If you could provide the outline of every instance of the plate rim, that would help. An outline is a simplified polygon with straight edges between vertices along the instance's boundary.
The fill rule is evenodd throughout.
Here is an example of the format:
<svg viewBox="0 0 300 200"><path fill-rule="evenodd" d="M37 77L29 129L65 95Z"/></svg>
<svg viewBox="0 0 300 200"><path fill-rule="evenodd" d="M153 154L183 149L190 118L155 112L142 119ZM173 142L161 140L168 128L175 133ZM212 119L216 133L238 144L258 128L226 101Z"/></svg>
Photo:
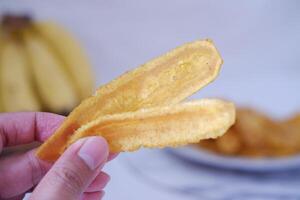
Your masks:
<svg viewBox="0 0 300 200"><path fill-rule="evenodd" d="M300 155L296 155L287 157L279 158L266 158L254 159L242 157L236 157L222 156L199 147L185 146L187 147L173 148L168 148L167 151L171 154L182 159L198 164L219 168L234 170L256 172L277 171L281 171L295 169L300 168Z"/></svg>

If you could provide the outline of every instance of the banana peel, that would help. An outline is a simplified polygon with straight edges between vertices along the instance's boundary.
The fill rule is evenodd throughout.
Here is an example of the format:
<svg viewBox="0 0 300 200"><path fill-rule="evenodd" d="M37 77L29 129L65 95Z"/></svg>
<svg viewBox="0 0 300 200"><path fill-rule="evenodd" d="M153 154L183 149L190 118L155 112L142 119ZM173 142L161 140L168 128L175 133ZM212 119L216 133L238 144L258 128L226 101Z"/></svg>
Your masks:
<svg viewBox="0 0 300 200"><path fill-rule="evenodd" d="M4 110L2 102L3 95L2 92L2 88L1 90L2 86L2 80L0 75L0 113L3 112L4 112ZM4 44L3 41L2 37L4 36L2 36L3 32L2 34L2 30L0 27L0 56L1 56L3 44ZM1 63L0 65L0 71L2 70Z"/></svg>
<svg viewBox="0 0 300 200"><path fill-rule="evenodd" d="M66 70L70 76L76 88L77 94L80 99L83 99L91 95L94 89L94 83L90 65L89 61L82 48L75 38L67 31L61 26L53 22L47 21L41 22L33 22L32 24L33 28L37 31L40 36L43 37L52 48L57 55L62 61Z"/></svg>
<svg viewBox="0 0 300 200"><path fill-rule="evenodd" d="M72 109L78 102L76 95L75 89L73 88L72 83L63 68L63 64L60 60L56 58L53 52L46 42L40 37L34 33L30 29L22 30L22 36L26 52L29 59L29 65L33 74L32 75L34 79L37 89L39 95L43 103L43 105L46 109L56 113L63 113Z"/></svg>
<svg viewBox="0 0 300 200"><path fill-rule="evenodd" d="M27 65L27 61L24 50L19 44L11 39L7 39L7 40L2 47L0 58L0 71L1 81L0 88L2 100L1 102L3 111L7 112L26 111L35 111L40 109L40 105L37 96L35 95L29 72Z"/></svg>
<svg viewBox="0 0 300 200"><path fill-rule="evenodd" d="M16 15L8 13L2 16L0 21L0 51L4 41L5 44L8 40L18 44L22 50L18 51L16 57L16 61L8 61L12 64L17 63L25 59L20 59L19 52L25 50L27 63L28 72L30 80L34 87L34 95L38 97L38 101L39 105L35 111L45 111L63 114L67 114L84 98L92 94L93 86L94 82L92 77L91 68L83 49L72 35L61 26L55 23L44 21L36 21L29 15ZM12 71L6 72L10 76L4 75L0 76L6 76L5 83L11 82L17 85L22 85L20 81L15 77L19 77L19 74L13 74ZM12 97L7 97L8 88L0 86L3 88L0 92L0 112L4 111L1 99L5 98L6 103ZM16 105L14 111L31 110L33 106L19 110L19 105ZM11 100L9 112L14 102L22 103L20 99L18 100ZM0 84L2 84L1 79Z"/></svg>

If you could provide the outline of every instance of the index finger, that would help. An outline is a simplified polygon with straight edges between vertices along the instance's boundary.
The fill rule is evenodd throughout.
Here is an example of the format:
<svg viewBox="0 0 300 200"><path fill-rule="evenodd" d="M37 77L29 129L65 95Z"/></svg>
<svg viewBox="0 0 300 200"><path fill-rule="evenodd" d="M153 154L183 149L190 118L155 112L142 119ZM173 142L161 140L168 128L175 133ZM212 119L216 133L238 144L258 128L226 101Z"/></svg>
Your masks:
<svg viewBox="0 0 300 200"><path fill-rule="evenodd" d="M21 112L19 113L8 113L0 114L0 152L3 147L24 144L29 143L35 141L45 141L58 127L64 119L64 117L59 115L49 113L35 112Z"/></svg>

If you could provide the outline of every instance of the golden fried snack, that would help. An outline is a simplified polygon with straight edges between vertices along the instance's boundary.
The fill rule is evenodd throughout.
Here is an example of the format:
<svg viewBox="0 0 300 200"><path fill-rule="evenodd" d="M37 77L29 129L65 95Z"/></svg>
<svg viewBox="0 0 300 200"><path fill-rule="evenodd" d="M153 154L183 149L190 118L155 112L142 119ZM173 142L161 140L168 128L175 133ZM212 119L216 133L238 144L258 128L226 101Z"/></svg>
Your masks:
<svg viewBox="0 0 300 200"><path fill-rule="evenodd" d="M220 152L224 152L222 153L230 155L232 154L236 154L241 150L242 146L242 142L238 135L237 134L233 129L230 129L221 137L215 141L217 147L217 151Z"/></svg>
<svg viewBox="0 0 300 200"><path fill-rule="evenodd" d="M193 145L194 147L202 149L206 149L213 152L217 152L218 154L217 146L215 140L216 139L203 139L205 140L201 140L198 144Z"/></svg>
<svg viewBox="0 0 300 200"><path fill-rule="evenodd" d="M285 124L279 121L272 119L267 116L256 111L251 111L251 115L248 111L248 118L244 118L246 113L239 113L239 122L235 125L243 130L240 131L241 135L245 137L246 135L249 137L244 138L244 142L247 148L253 148L260 151L262 155L269 156L282 156L291 154L295 153L296 150L299 145L299 139L297 142L296 136ZM253 138L256 137L257 144L253 144ZM252 144L246 139L252 138ZM257 137L258 135L261 137ZM258 143L258 139L260 140Z"/></svg>
<svg viewBox="0 0 300 200"><path fill-rule="evenodd" d="M235 125L230 128L223 136L218 138L215 140L201 141L198 146L199 146L217 153L225 155L255 157L275 157L291 155L300 152L300 115L296 115L287 120L281 121L277 121L255 110L247 108L237 108L237 117Z"/></svg>
<svg viewBox="0 0 300 200"><path fill-rule="evenodd" d="M291 126L297 127L300 133L300 113L298 113L296 114L284 122L287 124Z"/></svg>
<svg viewBox="0 0 300 200"><path fill-rule="evenodd" d="M56 160L61 152L61 148L65 146L71 135L80 127L104 115L136 111L142 108L147 108L156 106L169 105L175 104L183 100L215 79L220 69L222 60L216 48L210 40L204 40L186 44L171 51L149 62L130 72L126 73L110 83L99 88L95 95L83 101L78 107L74 109L64 122L51 138L46 141L38 150L37 155L44 160Z"/></svg>
<svg viewBox="0 0 300 200"><path fill-rule="evenodd" d="M202 139L214 138L223 134L235 121L235 109L233 104L231 103L215 99L204 99L202 100L161 107L156 107L138 110L139 111L102 116L78 129L70 138L68 145L83 137L95 135L103 136L108 141L111 152L130 151L134 151L141 147L162 147L183 145L189 143L195 143Z"/></svg>
<svg viewBox="0 0 300 200"><path fill-rule="evenodd" d="M290 142L288 143L292 143L295 150L295 151L300 152L300 113L297 113L293 115L293 116L286 120L282 122L283 125L286 131L286 134L284 135L287 135L285 139L286 140Z"/></svg>
<svg viewBox="0 0 300 200"><path fill-rule="evenodd" d="M236 155L240 154L240 151L244 149L243 142L239 135L232 126L228 129L226 133L216 139L209 139L201 140L200 143L195 145L197 147L206 149L213 152L222 154L227 155Z"/></svg>
<svg viewBox="0 0 300 200"><path fill-rule="evenodd" d="M251 109L243 108L239 108L237 111L237 115L238 117L237 122L235 125L235 130L240 133L240 136L245 144L245 146L256 148L260 148L264 146L264 144L265 132L270 131L269 128L273 131L272 126L276 126L273 121L263 114Z"/></svg>

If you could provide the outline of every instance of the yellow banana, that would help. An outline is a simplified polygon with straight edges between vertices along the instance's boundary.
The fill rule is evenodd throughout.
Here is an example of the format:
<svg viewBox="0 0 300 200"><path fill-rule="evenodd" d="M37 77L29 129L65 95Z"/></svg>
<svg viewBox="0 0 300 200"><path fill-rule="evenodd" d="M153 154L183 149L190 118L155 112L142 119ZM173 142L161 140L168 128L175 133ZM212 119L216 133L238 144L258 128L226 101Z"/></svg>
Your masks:
<svg viewBox="0 0 300 200"><path fill-rule="evenodd" d="M0 63L0 113L3 112L4 112L2 101L3 96L2 93L2 88L1 84L2 86L1 75L1 68L2 70L1 65ZM0 27L0 59L1 61L2 46L3 46L2 31Z"/></svg>
<svg viewBox="0 0 300 200"><path fill-rule="evenodd" d="M76 96L75 90L72 86L72 82L67 75L62 66L63 64L57 59L52 50L42 38L28 29L27 29L22 32L23 39L25 44L25 48L32 68L33 76L35 80L38 91L43 103L47 110L58 113L67 112L71 110L78 102Z"/></svg>
<svg viewBox="0 0 300 200"><path fill-rule="evenodd" d="M28 69L28 62L25 55L24 49L16 42L9 38L8 39L3 46L0 58L1 71L0 74L1 78L1 82L0 86L2 101L3 108L5 112L26 111L36 111L40 109L40 105L36 96L34 92Z"/></svg>
<svg viewBox="0 0 300 200"><path fill-rule="evenodd" d="M35 29L49 44L55 51L62 61L64 62L66 69L69 73L76 87L78 96L82 99L87 97L91 95L94 89L94 83L91 71L90 63L89 63L87 58L81 47L77 42L73 36L62 27L52 22L39 22L37 23L32 23Z"/></svg>

